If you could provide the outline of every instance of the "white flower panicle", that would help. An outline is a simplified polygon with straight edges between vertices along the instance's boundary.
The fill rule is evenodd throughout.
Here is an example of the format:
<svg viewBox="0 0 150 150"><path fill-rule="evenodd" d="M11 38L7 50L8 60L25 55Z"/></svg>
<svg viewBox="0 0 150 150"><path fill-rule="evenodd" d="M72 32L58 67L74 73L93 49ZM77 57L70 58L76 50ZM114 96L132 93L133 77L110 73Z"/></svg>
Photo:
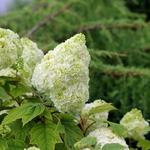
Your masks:
<svg viewBox="0 0 150 150"><path fill-rule="evenodd" d="M26 150L41 150L38 148L34 147L30 147L27 149L23 149Z"/></svg>
<svg viewBox="0 0 150 150"><path fill-rule="evenodd" d="M15 62L17 58L21 55L22 51L22 47L19 36L17 35L19 34L17 34L12 31L8 29L4 29L0 28L0 69L4 69L8 67L11 67Z"/></svg>
<svg viewBox="0 0 150 150"><path fill-rule="evenodd" d="M107 128L99 128L101 129L97 129L89 133L88 137L96 137L97 139L97 144L100 144L100 149L102 149L102 148L105 144L116 143L117 143L125 147L125 148L121 150L129 150L128 146L123 138L118 137L117 135L113 133L111 129ZM90 150L89 148L85 148L87 149L83 149L86 150Z"/></svg>
<svg viewBox="0 0 150 150"><path fill-rule="evenodd" d="M84 115L88 114L89 111L94 107L100 106L106 103L104 100L96 100L92 103L89 103L85 105L85 106L82 110L82 115ZM88 118L94 118L98 119L107 120L108 118L108 111L104 111L106 112L97 113L93 115L92 115ZM100 123L97 123L93 124L89 129L88 127L87 134L90 132L95 130L96 129L103 128L101 127L106 127L109 125L106 123L102 123L98 124ZM93 121L89 120L88 119L86 126L90 125Z"/></svg>
<svg viewBox="0 0 150 150"><path fill-rule="evenodd" d="M144 128L149 126L149 123L145 120L144 119L142 115L141 111L135 108L136 109L133 109L129 112L125 114L123 118L120 120L120 124L122 124L126 129L126 133L125 131L123 136L126 138L139 139L139 138L141 139L145 139L144 135L148 133L148 131L144 130Z"/></svg>
<svg viewBox="0 0 150 150"><path fill-rule="evenodd" d="M39 65L36 66L33 75L32 82L34 87L36 87L38 91L44 92L50 95L51 98L58 110L62 112L79 112L85 104L89 97L88 87L89 79L89 72L88 68L90 61L90 56L87 50L87 48L85 44L85 38L83 34L77 34L71 38L67 40L63 43L57 46L53 51L49 51L44 57Z"/></svg>
<svg viewBox="0 0 150 150"><path fill-rule="evenodd" d="M27 85L31 86L31 79L33 71L36 65L40 63L42 58L44 57L44 53L37 47L36 43L33 42L27 38L23 38L20 40L19 36L13 32L13 31L0 28L0 76L15 77L17 75L21 77Z"/></svg>
<svg viewBox="0 0 150 150"><path fill-rule="evenodd" d="M22 66L19 68L18 66L17 75L21 77L28 86L31 86L32 85L31 82L32 73L30 69L26 63L22 63L24 64L18 64ZM9 68L4 69L0 70L0 76L12 77L16 77L16 70L12 68L9 67Z"/></svg>
<svg viewBox="0 0 150 150"><path fill-rule="evenodd" d="M23 52L21 57L22 57L25 63L27 63L27 64L31 69L33 71L36 65L40 63L42 58L44 57L44 55L43 51L38 48L37 44L30 40L31 39L26 38L22 38L21 41L21 42L23 46Z"/></svg>

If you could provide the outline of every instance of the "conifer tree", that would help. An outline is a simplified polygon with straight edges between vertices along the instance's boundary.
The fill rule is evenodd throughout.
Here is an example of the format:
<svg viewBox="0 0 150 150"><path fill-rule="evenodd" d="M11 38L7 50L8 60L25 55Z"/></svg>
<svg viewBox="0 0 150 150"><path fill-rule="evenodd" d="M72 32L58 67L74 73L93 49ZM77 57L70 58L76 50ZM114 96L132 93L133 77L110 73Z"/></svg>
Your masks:
<svg viewBox="0 0 150 150"><path fill-rule="evenodd" d="M40 48L46 53L54 48L58 44L64 41L77 33L83 33L86 37L86 42L91 56L90 73L90 102L96 99L100 98L112 103L120 110L114 113L109 115L113 119L119 120L122 115L131 110L131 108L137 108L141 110L145 118L149 118L150 92L150 52L150 34L149 12L140 12L147 3L148 5L148 0L140 2L140 0L114 0L116 1L108 0L90 0L86 1L76 0L53 0L49 1L45 0L33 0L33 2L20 9L14 10L0 17L0 27L4 28L8 28L16 32L22 37L28 37L33 41L37 43Z"/></svg>

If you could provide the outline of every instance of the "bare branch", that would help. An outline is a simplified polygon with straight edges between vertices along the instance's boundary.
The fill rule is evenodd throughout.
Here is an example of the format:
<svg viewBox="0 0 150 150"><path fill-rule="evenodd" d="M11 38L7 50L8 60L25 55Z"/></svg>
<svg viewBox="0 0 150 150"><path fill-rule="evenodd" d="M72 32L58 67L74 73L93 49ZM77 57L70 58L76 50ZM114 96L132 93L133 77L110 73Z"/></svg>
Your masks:
<svg viewBox="0 0 150 150"><path fill-rule="evenodd" d="M76 33L90 30L99 29L107 29L122 28L134 28L143 27L150 26L150 23L146 23L144 24L137 24L123 25L119 25L105 26L97 25L89 27L83 27L79 28L75 31Z"/></svg>
<svg viewBox="0 0 150 150"><path fill-rule="evenodd" d="M48 22L50 20L51 20L58 15L63 12L71 6L72 5L68 5L63 8L59 10L53 14L45 18L43 21L36 25L29 31L28 32L26 35L28 37L31 35L42 26Z"/></svg>
<svg viewBox="0 0 150 150"><path fill-rule="evenodd" d="M121 76L125 75L134 76L138 76L142 74L142 73L139 72L135 73L128 72L120 73L114 73L102 72L104 74L112 76Z"/></svg>
<svg viewBox="0 0 150 150"><path fill-rule="evenodd" d="M34 11L35 11L39 9L48 5L48 3L46 2L42 4L37 6L34 8L33 7Z"/></svg>

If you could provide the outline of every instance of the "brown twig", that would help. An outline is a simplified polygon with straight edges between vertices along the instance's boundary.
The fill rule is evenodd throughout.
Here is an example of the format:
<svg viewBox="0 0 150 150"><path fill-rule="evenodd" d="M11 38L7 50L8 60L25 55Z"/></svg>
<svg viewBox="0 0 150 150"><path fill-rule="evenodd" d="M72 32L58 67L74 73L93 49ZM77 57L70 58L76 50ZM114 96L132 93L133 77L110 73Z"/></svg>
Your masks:
<svg viewBox="0 0 150 150"><path fill-rule="evenodd" d="M89 27L81 27L79 28L75 31L76 33L90 30L97 29L107 29L122 28L136 28L141 27L150 26L150 23L146 23L148 24L137 24L123 25L119 25L105 26L97 25Z"/></svg>
<svg viewBox="0 0 150 150"><path fill-rule="evenodd" d="M41 22L33 27L30 31L27 32L26 36L29 37L31 35L42 26L48 22L50 20L51 20L58 15L70 7L72 5L68 4L70 5L67 5L63 8L59 10L53 14L47 17Z"/></svg>
<svg viewBox="0 0 150 150"><path fill-rule="evenodd" d="M48 5L48 3L46 2L33 8L33 10L37 10Z"/></svg>
<svg viewBox="0 0 150 150"><path fill-rule="evenodd" d="M135 73L128 72L120 73L114 73L102 72L104 74L112 76L121 76L125 75L136 76L143 74L141 73L137 73L139 72Z"/></svg>
<svg viewBox="0 0 150 150"><path fill-rule="evenodd" d="M79 123L81 127L83 134L84 136L85 134L86 129L86 125L87 119L86 118L82 118L80 115L80 119Z"/></svg>
<svg viewBox="0 0 150 150"><path fill-rule="evenodd" d="M87 127L84 134L85 135L87 131L92 125L96 123L95 121L93 122L88 126Z"/></svg>

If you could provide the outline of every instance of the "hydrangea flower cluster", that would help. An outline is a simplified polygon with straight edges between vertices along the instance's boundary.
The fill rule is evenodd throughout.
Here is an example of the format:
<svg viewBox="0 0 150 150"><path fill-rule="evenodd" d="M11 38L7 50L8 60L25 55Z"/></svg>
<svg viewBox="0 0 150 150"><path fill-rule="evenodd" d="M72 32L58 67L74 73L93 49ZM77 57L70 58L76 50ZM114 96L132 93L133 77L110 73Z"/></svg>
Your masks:
<svg viewBox="0 0 150 150"><path fill-rule="evenodd" d="M87 48L85 44L85 38L83 34L77 34L71 38L67 40L63 43L57 46L53 51L49 51L42 60L40 64L36 66L33 75L32 82L33 86L37 88L38 91L44 92L50 95L51 99L54 103L58 110L62 112L79 112L85 104L89 97L88 85L89 81L89 72L88 68L90 61L90 56L87 50Z"/></svg>
<svg viewBox="0 0 150 150"><path fill-rule="evenodd" d="M0 69L4 69L8 67L11 67L15 62L19 55L20 56L22 52L22 45L20 41L20 39L18 35L19 34L17 34L12 31L8 29L4 29L0 28Z"/></svg>
<svg viewBox="0 0 150 150"><path fill-rule="evenodd" d="M107 103L103 100L96 100L92 103L89 103L85 105L85 106L82 110L82 115L84 115L88 114L88 113L91 109L91 108L103 105L105 103ZM100 113L96 113L96 114L90 116L89 118L94 118L98 119L107 120L108 118L108 111ZM104 127L107 127L108 125L107 123L103 123L99 124L100 123L97 123L93 124L89 129L88 127L87 133L88 133L95 130L96 129ZM89 125L94 121L88 120L86 125L88 126Z"/></svg>
<svg viewBox="0 0 150 150"><path fill-rule="evenodd" d="M43 51L38 48L37 44L30 40L31 39L26 38L22 38L21 41L21 42L23 46L23 52L21 57L22 57L25 63L27 63L27 64L33 72L33 69L34 71L35 66L41 62L41 60L44 56L44 55Z"/></svg>
<svg viewBox="0 0 150 150"><path fill-rule="evenodd" d="M34 147L30 147L27 149L23 149L26 150L41 150L38 148Z"/></svg>
<svg viewBox="0 0 150 150"><path fill-rule="evenodd" d="M44 54L42 50L38 49L37 44L33 42L27 38L24 38L20 39L18 35L12 31L8 29L4 29L0 28L0 76L15 77L17 75L21 77L27 85L31 86L31 81L32 73L36 65L41 62L41 60L44 56Z"/></svg>
<svg viewBox="0 0 150 150"><path fill-rule="evenodd" d="M145 120L144 119L142 115L141 111L135 108L136 109L133 109L129 112L125 114L123 118L120 120L120 124L122 124L126 129L126 131L123 136L126 138L126 137L128 138L137 139L141 138L139 139L145 139L144 135L148 133L148 131L144 130L144 128L149 126L149 123Z"/></svg>
<svg viewBox="0 0 150 150"><path fill-rule="evenodd" d="M111 129L107 128L99 128L101 129L97 129L91 132L90 133L88 136L89 137L96 137L97 139L97 144L100 144L100 149L102 149L102 147L106 144L114 143L118 143L126 148L122 149L123 150L129 150L128 146L123 138L118 137L117 135L113 133ZM89 148L85 148L87 149L83 149L86 150L90 150Z"/></svg>
<svg viewBox="0 0 150 150"><path fill-rule="evenodd" d="M12 77L16 77L16 71L17 71L17 75L21 77L28 86L31 86L31 82L32 72L28 65L25 63L21 64L17 64L19 65L17 70L13 69L15 68L11 68L9 67L5 69L0 70L0 76Z"/></svg>

